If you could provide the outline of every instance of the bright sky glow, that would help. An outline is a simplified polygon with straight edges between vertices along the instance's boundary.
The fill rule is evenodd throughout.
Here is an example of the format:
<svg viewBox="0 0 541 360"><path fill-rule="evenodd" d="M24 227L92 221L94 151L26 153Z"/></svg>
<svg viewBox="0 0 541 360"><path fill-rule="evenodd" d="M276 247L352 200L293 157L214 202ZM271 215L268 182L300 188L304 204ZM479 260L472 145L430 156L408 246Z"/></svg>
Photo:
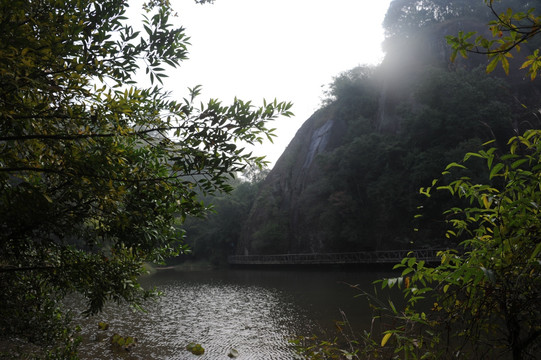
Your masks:
<svg viewBox="0 0 541 360"><path fill-rule="evenodd" d="M203 86L202 100L217 98L228 104L235 96L246 101L251 100L256 105L262 105L262 99L294 102L295 117L278 119L272 126L277 128L274 144L266 143L253 150L258 156L266 155L272 167L304 121L319 107L323 93L323 86L331 82L333 77L358 65L379 63L382 59L381 43L383 39L382 22L390 0L216 0L214 4L198 5L192 0L173 0L172 4L178 12L178 17L172 20L186 28L186 32L191 38L190 59L182 64L180 68L169 73L169 78L164 81L166 88L173 90L175 95L186 96L186 87Z"/></svg>

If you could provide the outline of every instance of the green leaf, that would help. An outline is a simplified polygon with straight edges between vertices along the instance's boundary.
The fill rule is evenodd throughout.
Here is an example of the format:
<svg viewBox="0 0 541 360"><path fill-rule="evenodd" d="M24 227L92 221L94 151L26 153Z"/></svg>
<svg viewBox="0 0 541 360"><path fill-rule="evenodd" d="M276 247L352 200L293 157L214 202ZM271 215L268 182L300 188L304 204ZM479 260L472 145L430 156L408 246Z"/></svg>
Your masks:
<svg viewBox="0 0 541 360"><path fill-rule="evenodd" d="M493 57L489 64L487 65L486 70L487 73L490 73L494 71L497 65L500 60L499 57L495 56L493 56Z"/></svg>
<svg viewBox="0 0 541 360"><path fill-rule="evenodd" d="M395 306L393 302L389 300L389 305L391 308L393 312L393 313L397 314L397 311Z"/></svg>
<svg viewBox="0 0 541 360"><path fill-rule="evenodd" d="M147 34L152 35L153 33L153 32L147 25L143 24L143 26L145 30L147 33Z"/></svg>
<svg viewBox="0 0 541 360"><path fill-rule="evenodd" d="M509 75L509 62L506 57L501 57L501 63L506 75Z"/></svg>
<svg viewBox="0 0 541 360"><path fill-rule="evenodd" d="M484 158L484 156L478 153L468 152L464 157L464 161L467 161L470 157L474 156L472 157Z"/></svg>
<svg viewBox="0 0 541 360"><path fill-rule="evenodd" d="M466 167L464 165L456 163L457 162L453 162L449 164L448 164L445 169L446 170L448 170L454 167L463 168L461 169L466 169Z"/></svg>
<svg viewBox="0 0 541 360"><path fill-rule="evenodd" d="M504 168L504 164L502 163L497 163L492 169L490 173L490 174L489 178L491 179L496 176L501 169Z"/></svg>
<svg viewBox="0 0 541 360"><path fill-rule="evenodd" d="M541 251L541 243L538 243L535 248L530 257L530 261L534 260L538 255Z"/></svg>
<svg viewBox="0 0 541 360"><path fill-rule="evenodd" d="M514 169L518 168L521 165L529 161L527 160L529 159L520 159L516 161L511 164L511 168Z"/></svg>

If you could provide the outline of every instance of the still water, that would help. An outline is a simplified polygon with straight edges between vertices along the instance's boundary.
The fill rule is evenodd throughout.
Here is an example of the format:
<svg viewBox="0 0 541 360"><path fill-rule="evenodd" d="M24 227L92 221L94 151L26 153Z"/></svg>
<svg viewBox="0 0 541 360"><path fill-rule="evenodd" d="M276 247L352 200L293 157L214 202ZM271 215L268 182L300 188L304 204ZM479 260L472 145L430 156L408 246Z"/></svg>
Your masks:
<svg viewBox="0 0 541 360"><path fill-rule="evenodd" d="M371 314L365 297L358 297L360 292L347 284L353 284L368 292L373 293L373 280L392 275L392 273L350 271L248 270L192 271L163 270L144 279L143 284L163 291L163 296L147 305L148 313L134 312L123 307L111 306L98 316L84 321L82 333L84 341L80 352L82 359L229 359L228 354L234 348L238 353L237 359L297 359L289 340L299 335L310 335L315 334L334 337L335 320L342 320L342 312L346 314L355 331L370 327ZM112 350L109 339L113 333L137 338L137 345L129 352ZM192 342L201 344L206 352L197 357L186 350L186 345ZM109 323L107 331L97 330L99 321Z"/></svg>

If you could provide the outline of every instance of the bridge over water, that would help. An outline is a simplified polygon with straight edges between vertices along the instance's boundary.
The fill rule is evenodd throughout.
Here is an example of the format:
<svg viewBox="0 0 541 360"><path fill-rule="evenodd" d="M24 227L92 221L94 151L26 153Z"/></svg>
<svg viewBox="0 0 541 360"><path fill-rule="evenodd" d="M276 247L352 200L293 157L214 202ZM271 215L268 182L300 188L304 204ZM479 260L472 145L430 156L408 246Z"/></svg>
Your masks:
<svg viewBox="0 0 541 360"><path fill-rule="evenodd" d="M423 260L426 262L439 262L441 259L436 255L442 249L424 249L420 250L396 250L374 251L355 252L345 253L318 253L296 254L262 255L235 255L228 258L229 264L234 265L312 265L355 264L386 264L399 263L404 257L409 256L415 257L419 260Z"/></svg>

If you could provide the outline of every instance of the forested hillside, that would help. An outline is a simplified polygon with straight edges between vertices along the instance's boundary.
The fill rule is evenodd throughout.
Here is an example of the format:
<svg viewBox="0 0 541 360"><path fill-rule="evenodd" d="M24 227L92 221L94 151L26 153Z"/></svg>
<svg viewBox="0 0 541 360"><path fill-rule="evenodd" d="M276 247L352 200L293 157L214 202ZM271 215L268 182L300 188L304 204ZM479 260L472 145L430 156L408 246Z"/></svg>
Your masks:
<svg viewBox="0 0 541 360"><path fill-rule="evenodd" d="M307 120L261 186L237 247L237 254L336 252L380 249L443 246L443 230L446 225L441 211L450 207L452 200L443 198L428 202L419 195L419 189L439 177L447 164L461 160L465 153L478 150L484 142L494 139L497 147L504 149L510 137L528 128L540 128L539 116L541 88L539 81L523 81L527 74L516 71L507 76L501 68L486 75L486 57L476 56L450 62L451 48L446 44L445 35L455 35L461 30L483 31L492 14L483 2L434 0L430 1L394 0L391 4L384 22L386 37L384 44L386 56L382 64L376 67L359 67L340 74L329 87L327 98L320 110ZM531 42L523 44L520 55L509 62L517 67L539 44ZM486 172L486 166L480 162L477 168L471 166L465 175L474 179ZM504 4L519 9L533 4L511 1ZM415 214L423 214L422 220L414 220Z"/></svg>

